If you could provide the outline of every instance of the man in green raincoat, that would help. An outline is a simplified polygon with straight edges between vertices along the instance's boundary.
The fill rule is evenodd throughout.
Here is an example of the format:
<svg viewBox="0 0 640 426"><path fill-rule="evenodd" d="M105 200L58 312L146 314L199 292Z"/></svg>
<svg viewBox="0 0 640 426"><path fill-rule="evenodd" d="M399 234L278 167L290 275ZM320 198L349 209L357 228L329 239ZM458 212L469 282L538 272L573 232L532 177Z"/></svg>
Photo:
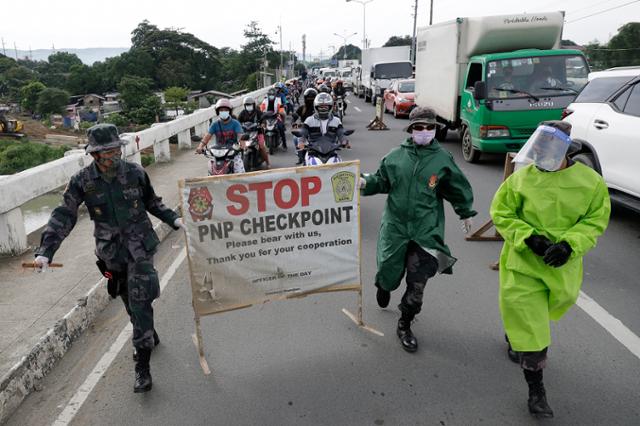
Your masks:
<svg viewBox="0 0 640 426"><path fill-rule="evenodd" d="M579 144L570 140L571 124L561 121L543 122L514 159L515 163L530 163L507 178L496 192L490 211L495 226L505 241L500 258L500 284L499 301L502 318L509 344L508 351L510 360L520 363L529 387L528 409L535 417L553 417L553 412L547 403L542 374L551 340L549 320L559 320L577 300L583 273L582 257L595 246L597 237L603 233L608 223L610 211L610 200L605 182L595 171L568 158L566 152L579 149Z"/></svg>
<svg viewBox="0 0 640 426"><path fill-rule="evenodd" d="M411 112L409 125L405 130L412 134L400 146L394 149L383 158L377 172L371 175L365 174L359 183L363 195L388 194L377 245L377 263L378 269L376 277L377 300L380 307L387 307L390 299L390 292L398 288L405 271L407 287L399 306L401 314L398 324L397 333L403 348L409 352L416 352L418 343L410 328L411 323L422 307L424 290L427 280L439 273L452 273L452 267L455 261L444 241L444 230L445 220L443 200L449 201L463 222L463 228L467 233L471 226L471 217L477 214L472 208L473 196L469 182L455 163L450 153L442 149L434 137L437 125L436 114L432 109L418 107Z"/></svg>

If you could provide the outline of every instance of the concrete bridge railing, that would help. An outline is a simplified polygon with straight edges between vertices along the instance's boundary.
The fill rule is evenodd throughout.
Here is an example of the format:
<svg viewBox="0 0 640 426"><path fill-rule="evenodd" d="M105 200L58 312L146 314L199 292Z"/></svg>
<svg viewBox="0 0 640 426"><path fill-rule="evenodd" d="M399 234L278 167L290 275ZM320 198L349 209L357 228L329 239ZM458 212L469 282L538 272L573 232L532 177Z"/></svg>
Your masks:
<svg viewBox="0 0 640 426"><path fill-rule="evenodd" d="M34 199L65 185L73 174L92 162L92 157L85 154L83 150L71 150L62 158L0 179L0 254L9 255L19 255L28 249L26 231L21 206ZM176 119L170 122L159 124L139 132L120 135L128 142L124 149L124 156L130 161L141 163L141 150L153 147L155 162L170 162L169 139L177 134L179 149L191 149L191 128L201 137L205 134L216 115L214 108L210 107ZM253 96L259 102L268 89L260 89L243 96ZM230 99L236 113L242 107L242 97Z"/></svg>

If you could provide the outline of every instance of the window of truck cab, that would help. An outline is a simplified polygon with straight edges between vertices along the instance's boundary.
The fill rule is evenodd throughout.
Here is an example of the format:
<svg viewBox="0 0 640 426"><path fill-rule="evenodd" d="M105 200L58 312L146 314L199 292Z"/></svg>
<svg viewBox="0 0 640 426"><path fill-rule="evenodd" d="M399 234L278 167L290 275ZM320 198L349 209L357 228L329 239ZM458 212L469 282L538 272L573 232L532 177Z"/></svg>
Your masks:
<svg viewBox="0 0 640 426"><path fill-rule="evenodd" d="M589 69L585 60L581 55L554 55L550 56L535 56L495 60L487 62L486 75L488 99L506 99L529 98L533 96L545 98L563 96L575 96L586 85Z"/></svg>

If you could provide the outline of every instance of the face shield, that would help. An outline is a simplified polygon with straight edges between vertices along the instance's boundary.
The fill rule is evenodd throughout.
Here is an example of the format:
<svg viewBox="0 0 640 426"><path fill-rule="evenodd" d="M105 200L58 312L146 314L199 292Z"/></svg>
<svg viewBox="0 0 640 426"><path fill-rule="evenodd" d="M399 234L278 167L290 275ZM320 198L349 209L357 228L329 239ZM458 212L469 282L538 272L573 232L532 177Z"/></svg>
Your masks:
<svg viewBox="0 0 640 426"><path fill-rule="evenodd" d="M538 168L548 171L554 171L559 170L562 165L571 142L570 137L559 129L550 126L540 125L517 154L513 161L515 163L529 164L534 163Z"/></svg>

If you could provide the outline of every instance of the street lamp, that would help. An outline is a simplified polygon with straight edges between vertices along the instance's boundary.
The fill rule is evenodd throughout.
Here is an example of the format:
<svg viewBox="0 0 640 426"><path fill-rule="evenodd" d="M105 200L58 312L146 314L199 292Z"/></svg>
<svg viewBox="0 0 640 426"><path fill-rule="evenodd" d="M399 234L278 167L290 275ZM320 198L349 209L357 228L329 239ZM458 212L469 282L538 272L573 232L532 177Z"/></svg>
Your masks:
<svg viewBox="0 0 640 426"><path fill-rule="evenodd" d="M366 39L367 41L366 34L366 4L367 4L374 0L346 0L346 2L355 2L359 3L363 5L363 50L366 49Z"/></svg>
<svg viewBox="0 0 640 426"><path fill-rule="evenodd" d="M357 34L357 32L355 32L351 34L347 36L348 35L342 35L335 33L333 34L339 37L343 38L343 59L347 60L346 47L346 43L347 39ZM345 32L346 34L346 29Z"/></svg>

